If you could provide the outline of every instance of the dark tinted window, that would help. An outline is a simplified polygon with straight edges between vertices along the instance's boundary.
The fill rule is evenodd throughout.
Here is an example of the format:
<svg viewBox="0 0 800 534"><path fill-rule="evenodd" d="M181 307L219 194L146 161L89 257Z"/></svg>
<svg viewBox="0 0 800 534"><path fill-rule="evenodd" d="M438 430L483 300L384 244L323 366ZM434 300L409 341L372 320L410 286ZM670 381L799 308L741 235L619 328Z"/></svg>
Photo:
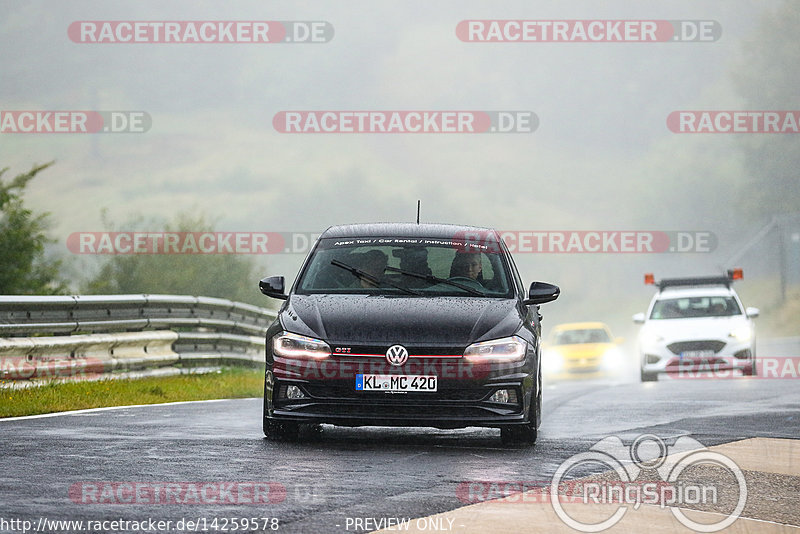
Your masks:
<svg viewBox="0 0 800 534"><path fill-rule="evenodd" d="M705 297L693 297L662 299L655 302L650 318L655 320L662 319L673 319L707 317L724 317L742 314L740 307L734 298L725 296Z"/></svg>
<svg viewBox="0 0 800 534"><path fill-rule="evenodd" d="M428 275L444 280L451 280L487 297L513 297L507 265L502 254L495 249L468 247L460 242L437 239L415 238L371 238L349 239L328 238L320 241L299 280L296 291L301 294L318 293L347 293L396 294L401 291L394 285L425 295L445 295L472 296L476 295L454 285L423 278ZM354 268L375 277L377 281L354 274L349 268Z"/></svg>

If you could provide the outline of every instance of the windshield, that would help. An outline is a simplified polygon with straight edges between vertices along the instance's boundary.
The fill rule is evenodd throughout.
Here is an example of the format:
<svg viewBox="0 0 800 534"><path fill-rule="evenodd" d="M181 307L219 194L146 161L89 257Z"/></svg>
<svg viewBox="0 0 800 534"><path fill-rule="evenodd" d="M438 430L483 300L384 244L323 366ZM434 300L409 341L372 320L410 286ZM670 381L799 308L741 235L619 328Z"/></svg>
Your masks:
<svg viewBox="0 0 800 534"><path fill-rule="evenodd" d="M383 237L351 239L328 238L320 241L298 282L296 292L300 294L331 293L348 293L378 295L453 296L496 297L513 298L507 266L500 252L476 249L458 241L424 238L405 238Z"/></svg>
<svg viewBox="0 0 800 534"><path fill-rule="evenodd" d="M717 296L713 297L702 296L698 297L691 297L656 300L649 318L654 320L711 317L725 317L738 315L742 313L740 307L735 299L729 296Z"/></svg>
<svg viewBox="0 0 800 534"><path fill-rule="evenodd" d="M609 343L611 340L607 332L603 329L576 329L572 330L554 331L552 343L554 345L582 344L593 343Z"/></svg>

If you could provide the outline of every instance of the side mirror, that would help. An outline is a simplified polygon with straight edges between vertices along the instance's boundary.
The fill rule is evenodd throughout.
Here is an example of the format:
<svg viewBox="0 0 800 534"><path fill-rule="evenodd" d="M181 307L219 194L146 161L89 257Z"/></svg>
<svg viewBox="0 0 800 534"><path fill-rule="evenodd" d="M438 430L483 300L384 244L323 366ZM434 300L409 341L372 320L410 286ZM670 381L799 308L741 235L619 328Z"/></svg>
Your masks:
<svg viewBox="0 0 800 534"><path fill-rule="evenodd" d="M276 276L274 277L268 277L259 281L259 288L262 293L267 296L283 300L288 299L288 295L284 294L285 288L285 280L283 276Z"/></svg>
<svg viewBox="0 0 800 534"><path fill-rule="evenodd" d="M615 337L614 343L618 345L622 345L624 343L625 339L624 337L617 337L616 339Z"/></svg>
<svg viewBox="0 0 800 534"><path fill-rule="evenodd" d="M529 298L523 301L524 305L541 304L555 300L560 296L560 289L558 286L544 282L533 282L530 287L528 297Z"/></svg>
<svg viewBox="0 0 800 534"><path fill-rule="evenodd" d="M632 316L632 319L634 323L639 324L643 324L645 321L645 314L643 313L637 313Z"/></svg>
<svg viewBox="0 0 800 534"><path fill-rule="evenodd" d="M751 318L755 318L759 316L760 312L761 311L757 308L753 307L747 307L746 309L746 313L747 317Z"/></svg>

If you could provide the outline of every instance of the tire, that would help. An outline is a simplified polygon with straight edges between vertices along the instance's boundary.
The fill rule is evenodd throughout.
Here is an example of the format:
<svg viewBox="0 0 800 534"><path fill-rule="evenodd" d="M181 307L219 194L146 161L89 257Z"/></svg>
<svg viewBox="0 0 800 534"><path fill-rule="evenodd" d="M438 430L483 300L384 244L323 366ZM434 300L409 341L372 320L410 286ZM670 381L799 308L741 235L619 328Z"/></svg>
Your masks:
<svg viewBox="0 0 800 534"><path fill-rule="evenodd" d="M751 360L751 367L749 371L742 374L745 376L758 376L758 374L755 357Z"/></svg>
<svg viewBox="0 0 800 534"><path fill-rule="evenodd" d="M541 385L539 391L535 399L532 399L529 411L529 421L525 424L501 427L501 440L504 445L520 445L530 447L535 445L538 437L538 429L541 416Z"/></svg>
<svg viewBox="0 0 800 534"><path fill-rule="evenodd" d="M296 441L299 439L300 429L300 424L292 422L279 422L265 417L263 423L263 432L266 438L271 441Z"/></svg>
<svg viewBox="0 0 800 534"><path fill-rule="evenodd" d="M641 382L654 382L658 381L658 374L656 373L650 373L643 371L645 370L640 369L640 374Z"/></svg>
<svg viewBox="0 0 800 534"><path fill-rule="evenodd" d="M514 445L531 446L535 445L538 435L538 430L530 423L525 424L505 427L501 428L501 440L504 445Z"/></svg>

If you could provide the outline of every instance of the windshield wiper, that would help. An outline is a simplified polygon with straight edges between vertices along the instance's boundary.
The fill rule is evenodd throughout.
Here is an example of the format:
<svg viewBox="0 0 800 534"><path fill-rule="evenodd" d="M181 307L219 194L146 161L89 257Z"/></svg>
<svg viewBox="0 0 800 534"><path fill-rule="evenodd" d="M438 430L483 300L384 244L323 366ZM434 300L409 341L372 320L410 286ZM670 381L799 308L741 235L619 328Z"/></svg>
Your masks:
<svg viewBox="0 0 800 534"><path fill-rule="evenodd" d="M405 275L425 280L431 282L446 284L456 287L476 296L485 296L485 294L476 289L470 287L450 280L437 277L431 274L425 274L402 270L402 269L387 266L385 269Z"/></svg>
<svg viewBox="0 0 800 534"><path fill-rule="evenodd" d="M377 288L382 281L373 275L362 270L344 263L338 260L334 259L331 262L332 265L339 267L348 271L360 279L374 284ZM384 280L383 283L408 294L419 296L423 295L422 294L409 288L401 286L395 284ZM388 266L387 269L391 269Z"/></svg>

